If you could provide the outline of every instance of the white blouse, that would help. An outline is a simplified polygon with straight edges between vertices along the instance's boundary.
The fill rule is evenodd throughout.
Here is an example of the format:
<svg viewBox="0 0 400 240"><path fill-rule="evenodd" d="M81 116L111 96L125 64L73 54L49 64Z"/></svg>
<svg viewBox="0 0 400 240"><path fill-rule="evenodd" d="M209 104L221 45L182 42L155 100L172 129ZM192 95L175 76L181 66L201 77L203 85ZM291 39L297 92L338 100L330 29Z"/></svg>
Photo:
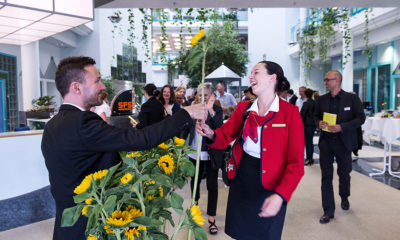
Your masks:
<svg viewBox="0 0 400 240"><path fill-rule="evenodd" d="M243 150L248 154L254 157L259 158L261 157L260 152L260 148L261 148L260 144L261 132L261 127L257 127L257 129L258 139L256 143L253 141L248 137L247 136L246 140L243 145ZM279 98L276 94L275 97L270 107L264 116L265 116L271 111L275 112L279 112ZM256 99L248 111L253 111L257 113L258 115L258 99ZM248 119L247 119L245 124L247 123Z"/></svg>

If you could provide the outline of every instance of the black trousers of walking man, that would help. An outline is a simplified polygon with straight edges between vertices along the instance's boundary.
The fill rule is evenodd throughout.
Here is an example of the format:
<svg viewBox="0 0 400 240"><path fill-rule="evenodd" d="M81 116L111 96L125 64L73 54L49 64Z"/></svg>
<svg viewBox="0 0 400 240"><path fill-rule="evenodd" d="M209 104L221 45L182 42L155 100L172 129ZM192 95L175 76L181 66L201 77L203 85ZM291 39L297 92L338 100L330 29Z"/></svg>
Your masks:
<svg viewBox="0 0 400 240"><path fill-rule="evenodd" d="M337 173L339 177L339 194L342 199L347 199L350 195L350 173L352 170L352 164L351 151L347 149L341 140L338 134L329 134L329 136L325 135L321 137L319 144L320 154L320 166L322 174L322 182L321 186L322 196L322 206L325 213L334 216L335 208L334 194L332 181L334 172L333 163L335 157L337 164Z"/></svg>

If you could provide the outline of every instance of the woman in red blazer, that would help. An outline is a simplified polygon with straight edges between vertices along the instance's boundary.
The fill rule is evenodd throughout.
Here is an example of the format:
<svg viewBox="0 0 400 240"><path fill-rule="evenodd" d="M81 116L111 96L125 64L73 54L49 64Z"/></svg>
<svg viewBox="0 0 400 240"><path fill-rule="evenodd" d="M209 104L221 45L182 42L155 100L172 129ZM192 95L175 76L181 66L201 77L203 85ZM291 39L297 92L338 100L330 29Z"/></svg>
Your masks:
<svg viewBox="0 0 400 240"><path fill-rule="evenodd" d="M210 142L209 147L220 149L226 148L228 144L235 140L232 150L232 155L227 166L228 177L231 181L226 216L225 232L234 239L271 240L281 239L286 210L286 206L304 173L304 133L302 120L297 107L280 99L275 93L289 89L290 85L282 69L278 64L268 61L262 61L255 65L249 78L252 89L257 98L254 102L244 101L239 103L232 117L220 128L214 131L201 121L196 124L197 131L203 136L207 137Z"/></svg>

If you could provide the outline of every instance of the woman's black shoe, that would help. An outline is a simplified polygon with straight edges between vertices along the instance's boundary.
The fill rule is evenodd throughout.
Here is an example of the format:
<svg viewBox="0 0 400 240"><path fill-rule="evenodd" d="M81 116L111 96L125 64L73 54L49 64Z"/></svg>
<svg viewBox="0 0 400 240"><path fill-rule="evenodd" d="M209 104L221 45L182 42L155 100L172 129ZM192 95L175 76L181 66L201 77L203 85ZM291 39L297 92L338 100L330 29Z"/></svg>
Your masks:
<svg viewBox="0 0 400 240"><path fill-rule="evenodd" d="M209 219L208 221L210 225L209 228L209 233L213 235L216 235L218 232L218 228L215 224L215 218L213 222L212 223Z"/></svg>

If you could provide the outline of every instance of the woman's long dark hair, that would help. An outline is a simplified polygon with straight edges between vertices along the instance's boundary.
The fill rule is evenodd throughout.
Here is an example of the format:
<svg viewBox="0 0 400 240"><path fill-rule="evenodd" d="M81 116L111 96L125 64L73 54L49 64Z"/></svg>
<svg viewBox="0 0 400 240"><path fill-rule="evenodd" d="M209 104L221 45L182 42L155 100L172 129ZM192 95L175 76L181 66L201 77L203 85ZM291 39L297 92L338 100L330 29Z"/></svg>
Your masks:
<svg viewBox="0 0 400 240"><path fill-rule="evenodd" d="M258 63L263 63L269 75L276 74L277 78L277 81L275 87L275 92L280 92L285 91L290 89L290 84L286 77L284 76L284 72L281 66L278 64L274 62L270 61L261 61Z"/></svg>
<svg viewBox="0 0 400 240"><path fill-rule="evenodd" d="M165 101L163 97L163 91L165 88L169 88L170 90L170 99L168 104L170 104L170 105L175 103L176 101L174 92L172 86L168 85L164 85L159 94L159 100L164 106L165 102Z"/></svg>

